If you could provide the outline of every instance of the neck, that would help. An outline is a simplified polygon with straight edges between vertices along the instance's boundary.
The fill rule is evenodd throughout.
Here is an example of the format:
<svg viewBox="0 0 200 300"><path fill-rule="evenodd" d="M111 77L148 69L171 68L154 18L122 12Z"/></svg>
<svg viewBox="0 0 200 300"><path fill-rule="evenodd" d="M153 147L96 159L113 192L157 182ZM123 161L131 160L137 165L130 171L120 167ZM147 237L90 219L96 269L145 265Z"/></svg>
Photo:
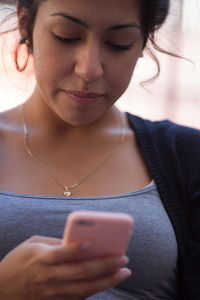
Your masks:
<svg viewBox="0 0 200 300"><path fill-rule="evenodd" d="M29 130L29 134L33 133L37 135L44 136L51 136L51 139L55 137L55 139L64 137L68 139L77 139L93 138L97 138L102 135L110 135L115 136L121 134L121 128L120 113L118 109L114 106L109 109L98 119L93 123L82 126L74 126L67 123L60 118L49 106L41 97L36 97L36 94L33 94L27 101L24 106L25 119Z"/></svg>

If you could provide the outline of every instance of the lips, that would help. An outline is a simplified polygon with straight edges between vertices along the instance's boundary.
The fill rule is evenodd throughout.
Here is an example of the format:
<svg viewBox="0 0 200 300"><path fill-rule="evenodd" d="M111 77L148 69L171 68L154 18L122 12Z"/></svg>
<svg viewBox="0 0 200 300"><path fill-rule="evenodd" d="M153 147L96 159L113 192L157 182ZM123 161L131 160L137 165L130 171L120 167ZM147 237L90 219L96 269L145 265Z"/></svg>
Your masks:
<svg viewBox="0 0 200 300"><path fill-rule="evenodd" d="M66 90L65 91L68 95L70 99L79 104L88 105L88 104L92 104L98 101L103 95L104 94L96 93L87 93L82 91L78 91Z"/></svg>
<svg viewBox="0 0 200 300"><path fill-rule="evenodd" d="M66 92L73 95L80 97L87 98L93 98L103 96L103 94L97 93L88 93L81 91L75 91L67 90Z"/></svg>

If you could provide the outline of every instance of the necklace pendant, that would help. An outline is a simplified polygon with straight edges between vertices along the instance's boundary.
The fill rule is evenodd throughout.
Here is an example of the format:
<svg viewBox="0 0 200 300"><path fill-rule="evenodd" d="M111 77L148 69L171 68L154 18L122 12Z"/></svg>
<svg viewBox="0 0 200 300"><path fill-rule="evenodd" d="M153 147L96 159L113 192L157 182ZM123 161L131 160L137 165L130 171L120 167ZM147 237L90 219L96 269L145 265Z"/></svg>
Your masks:
<svg viewBox="0 0 200 300"><path fill-rule="evenodd" d="M71 193L67 187L65 189L67 190L64 192L64 196L68 197L72 194Z"/></svg>

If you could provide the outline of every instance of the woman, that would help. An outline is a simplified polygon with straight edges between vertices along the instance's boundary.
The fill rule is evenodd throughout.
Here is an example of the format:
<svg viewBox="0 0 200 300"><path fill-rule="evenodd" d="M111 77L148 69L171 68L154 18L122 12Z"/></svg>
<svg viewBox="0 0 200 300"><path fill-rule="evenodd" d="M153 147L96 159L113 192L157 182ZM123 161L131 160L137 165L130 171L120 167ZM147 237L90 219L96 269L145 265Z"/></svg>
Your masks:
<svg viewBox="0 0 200 300"><path fill-rule="evenodd" d="M114 105L127 88L139 57L149 41L158 49L154 41L154 34L164 22L169 10L169 0L150 0L146 1L130 0L37 0L28 1L22 0L17 3L17 11L21 37L20 44L26 44L29 54L33 56L36 85L33 93L24 105L2 113L0 127L1 132L0 147L1 156L0 199L1 214L0 279L0 298L5 300L44 299L108 299L188 299L195 300L200 299L200 258L200 225L199 218L200 184L199 179L200 163L198 153L200 142L200 134L198 130L182 127L169 122L151 122L129 114L120 113ZM124 212L131 213L135 220L135 226L128 250L127 257L111 257L78 262L79 255L93 246L88 240L82 244L62 245L62 234L68 213L78 209ZM16 57L17 68L22 71L25 66L20 66Z"/></svg>

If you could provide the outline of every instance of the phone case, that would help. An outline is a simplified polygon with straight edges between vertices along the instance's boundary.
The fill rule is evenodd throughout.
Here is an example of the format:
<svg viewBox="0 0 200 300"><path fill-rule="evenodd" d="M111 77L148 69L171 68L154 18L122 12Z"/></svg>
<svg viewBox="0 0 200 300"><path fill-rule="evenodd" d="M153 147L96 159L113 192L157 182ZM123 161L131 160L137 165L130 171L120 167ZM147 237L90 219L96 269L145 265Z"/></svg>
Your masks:
<svg viewBox="0 0 200 300"><path fill-rule="evenodd" d="M63 243L68 243L80 241L84 241L88 240L92 241L92 245L91 249L87 250L85 254L80 259L100 257L115 255L121 255L125 254L132 231L134 221L131 215L120 213L100 212L92 211L74 211L68 216L66 226L64 232L63 239Z"/></svg>

